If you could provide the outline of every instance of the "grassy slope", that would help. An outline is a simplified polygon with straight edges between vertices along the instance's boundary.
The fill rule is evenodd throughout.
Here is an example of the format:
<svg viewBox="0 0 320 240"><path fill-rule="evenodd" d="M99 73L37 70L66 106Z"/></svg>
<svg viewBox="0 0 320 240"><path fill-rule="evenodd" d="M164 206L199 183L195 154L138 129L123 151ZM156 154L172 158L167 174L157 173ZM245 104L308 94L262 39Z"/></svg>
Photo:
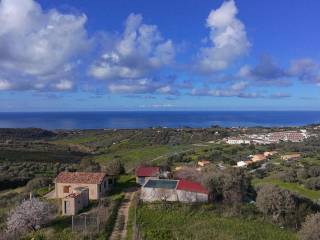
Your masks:
<svg viewBox="0 0 320 240"><path fill-rule="evenodd" d="M270 178L266 178L262 179L254 179L252 182L254 186L257 186L263 184L272 184L288 190L293 192L303 197L304 197L308 198L312 200L316 200L320 199L320 191L311 190L304 187L304 186L297 183L290 183L284 182L278 179Z"/></svg>
<svg viewBox="0 0 320 240"><path fill-rule="evenodd" d="M204 207L199 209L198 208L194 209L191 207L179 206L164 208L160 208L153 205L144 205L138 209L138 222L140 223L142 234L147 240L176 239L183 239L204 240L208 239L231 240L292 240L297 239L294 233L283 230L276 226L256 220L247 220L238 218L226 217L222 217Z"/></svg>
<svg viewBox="0 0 320 240"><path fill-rule="evenodd" d="M123 162L127 169L137 166L139 163L143 162L150 161L160 156L165 156L191 148L188 146L180 146L158 145L153 146L130 146L125 148L123 147L119 147L113 146L108 153L105 153L95 157L96 161L103 165L107 162L115 158L119 158Z"/></svg>

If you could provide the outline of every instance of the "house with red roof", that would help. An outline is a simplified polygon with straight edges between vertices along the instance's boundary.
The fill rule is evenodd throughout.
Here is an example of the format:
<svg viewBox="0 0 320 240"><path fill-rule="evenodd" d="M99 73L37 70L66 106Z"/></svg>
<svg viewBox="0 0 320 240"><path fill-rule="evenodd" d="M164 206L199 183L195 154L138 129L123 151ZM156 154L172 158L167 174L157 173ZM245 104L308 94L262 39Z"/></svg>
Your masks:
<svg viewBox="0 0 320 240"><path fill-rule="evenodd" d="M89 199L97 200L106 195L106 194L111 188L115 181L114 176L110 176L103 172L60 172L56 178L54 182L55 182L55 198L64 198L68 196L73 193L75 193L77 188L87 188L88 190Z"/></svg>
<svg viewBox="0 0 320 240"><path fill-rule="evenodd" d="M160 167L159 167L141 166L136 169L136 182L141 185L143 185L150 179L156 179L160 177Z"/></svg>

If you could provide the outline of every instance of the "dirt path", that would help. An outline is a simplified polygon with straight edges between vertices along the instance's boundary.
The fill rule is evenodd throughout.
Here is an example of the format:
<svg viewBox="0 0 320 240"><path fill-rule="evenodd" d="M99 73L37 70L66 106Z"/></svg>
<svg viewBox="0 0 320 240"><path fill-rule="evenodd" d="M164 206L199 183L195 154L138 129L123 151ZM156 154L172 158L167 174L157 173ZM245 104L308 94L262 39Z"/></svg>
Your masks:
<svg viewBox="0 0 320 240"><path fill-rule="evenodd" d="M123 240L126 238L127 230L127 226L129 209L131 202L133 198L135 189L131 189L127 191L118 211L117 216L116 222L113 230L111 235L109 239L112 240Z"/></svg>

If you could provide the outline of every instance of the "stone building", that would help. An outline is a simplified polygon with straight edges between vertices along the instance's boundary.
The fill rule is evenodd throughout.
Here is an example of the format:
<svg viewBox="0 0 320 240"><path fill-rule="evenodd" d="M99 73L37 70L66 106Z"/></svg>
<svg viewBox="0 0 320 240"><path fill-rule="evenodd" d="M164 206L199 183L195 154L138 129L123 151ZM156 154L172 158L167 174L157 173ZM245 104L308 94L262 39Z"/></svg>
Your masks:
<svg viewBox="0 0 320 240"><path fill-rule="evenodd" d="M73 192L62 199L62 214L65 215L76 215L79 211L88 206L89 202L89 189L84 187L78 187L74 189Z"/></svg>
<svg viewBox="0 0 320 240"><path fill-rule="evenodd" d="M88 188L89 199L96 200L102 197L106 196L107 193L112 187L115 182L114 176L109 176L105 173L101 172L62 172L55 178L55 198L64 198L73 193L75 189L80 188L78 187Z"/></svg>

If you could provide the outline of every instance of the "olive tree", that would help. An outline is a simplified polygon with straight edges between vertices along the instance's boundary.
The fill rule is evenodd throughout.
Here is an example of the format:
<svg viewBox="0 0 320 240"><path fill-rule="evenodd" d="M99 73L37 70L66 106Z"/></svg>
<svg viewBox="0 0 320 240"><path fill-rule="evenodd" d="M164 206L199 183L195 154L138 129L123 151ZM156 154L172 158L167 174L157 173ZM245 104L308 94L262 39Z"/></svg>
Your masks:
<svg viewBox="0 0 320 240"><path fill-rule="evenodd" d="M9 215L7 221L7 231L10 233L23 233L29 231L35 231L45 224L49 222L53 215L52 207L46 202L41 201L36 198L33 198L29 200L25 200L12 211Z"/></svg>
<svg viewBox="0 0 320 240"><path fill-rule="evenodd" d="M123 165L121 161L117 159L109 161L108 161L106 166L105 169L108 173L109 175L113 175L117 176L121 174L125 173L125 170Z"/></svg>
<svg viewBox="0 0 320 240"><path fill-rule="evenodd" d="M317 214L312 214L307 216L305 221L302 225L302 227L300 231L299 232L299 236L301 240L319 240L320 238L320 213L315 213Z"/></svg>
<svg viewBox="0 0 320 240"><path fill-rule="evenodd" d="M245 174L243 170L236 168L228 168L224 170L221 170L217 168L211 168L204 173L203 178L203 184L208 188L209 192L213 195L213 199L218 201L221 200L225 203L230 204L237 204L243 202L247 196L250 185L249 178Z"/></svg>
<svg viewBox="0 0 320 240"><path fill-rule="evenodd" d="M257 207L264 215L272 217L272 221L276 223L286 223L295 213L298 206L297 198L290 191L282 189L276 186L270 185L265 185L259 188L257 193L256 204Z"/></svg>

